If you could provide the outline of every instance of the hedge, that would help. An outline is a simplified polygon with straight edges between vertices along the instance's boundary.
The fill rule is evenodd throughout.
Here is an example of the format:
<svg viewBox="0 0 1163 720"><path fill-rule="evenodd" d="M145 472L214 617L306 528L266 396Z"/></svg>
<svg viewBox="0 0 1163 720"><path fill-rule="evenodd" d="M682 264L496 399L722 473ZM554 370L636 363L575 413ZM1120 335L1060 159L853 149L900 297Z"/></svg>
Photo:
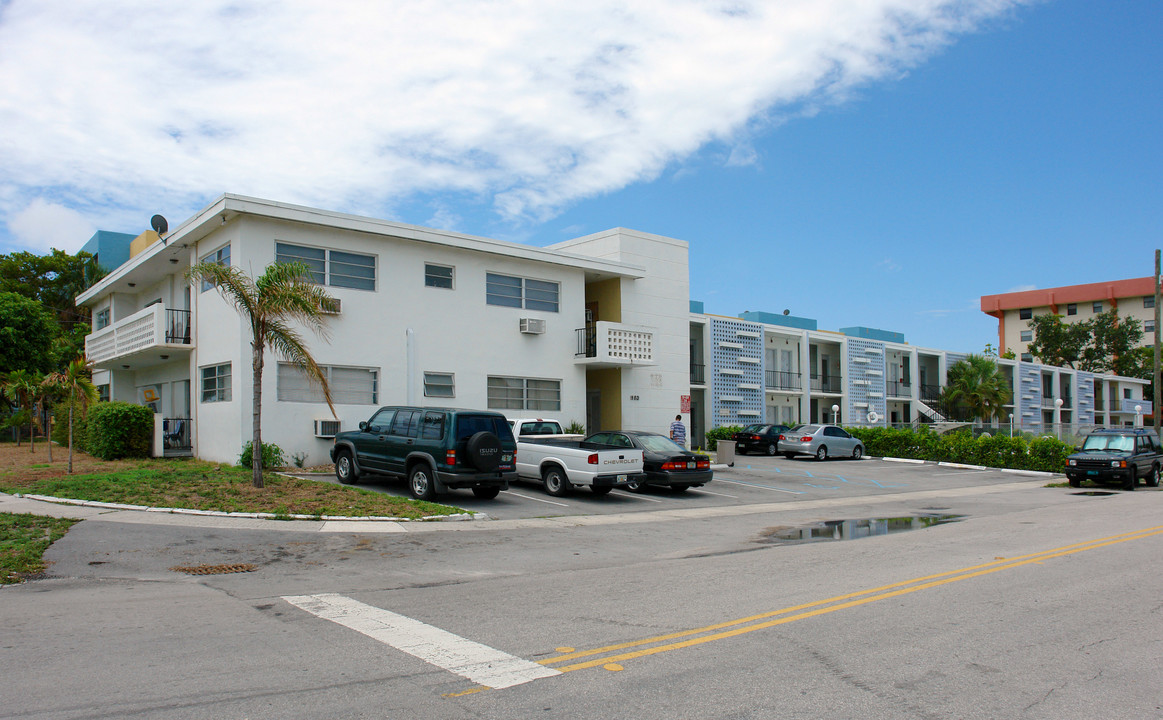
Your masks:
<svg viewBox="0 0 1163 720"><path fill-rule="evenodd" d="M866 453L873 456L960 463L992 467L1060 473L1064 471L1066 457L1074 451L1072 447L1052 437L1016 437L983 435L975 439L968 429L940 435L924 427L919 430L888 428L858 428L845 428L864 443Z"/></svg>
<svg viewBox="0 0 1163 720"><path fill-rule="evenodd" d="M154 427L154 414L149 407L122 402L100 402L90 408L87 420L88 426L85 447L90 454L101 459L110 460L128 457L149 457Z"/></svg>
<svg viewBox="0 0 1163 720"><path fill-rule="evenodd" d="M705 435L708 451L713 451L717 449L717 444L718 440L729 439L736 433L742 430L742 427L737 425L728 425L714 428L706 432Z"/></svg>

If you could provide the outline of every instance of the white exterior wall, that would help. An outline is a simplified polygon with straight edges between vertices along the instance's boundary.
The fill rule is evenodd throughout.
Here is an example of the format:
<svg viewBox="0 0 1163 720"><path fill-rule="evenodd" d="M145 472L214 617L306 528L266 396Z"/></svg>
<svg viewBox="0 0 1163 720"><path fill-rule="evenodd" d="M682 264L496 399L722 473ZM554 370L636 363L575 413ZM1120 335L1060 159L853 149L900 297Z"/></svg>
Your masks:
<svg viewBox="0 0 1163 720"><path fill-rule="evenodd" d="M690 336L688 243L670 238L619 228L551 246L556 249L648 268L647 277L621 279L621 323L646 329L653 333L653 365L622 367L622 408L623 428L651 431L668 434L670 424L680 412L681 395L690 395ZM691 426L689 414L683 414L683 421L689 432Z"/></svg>

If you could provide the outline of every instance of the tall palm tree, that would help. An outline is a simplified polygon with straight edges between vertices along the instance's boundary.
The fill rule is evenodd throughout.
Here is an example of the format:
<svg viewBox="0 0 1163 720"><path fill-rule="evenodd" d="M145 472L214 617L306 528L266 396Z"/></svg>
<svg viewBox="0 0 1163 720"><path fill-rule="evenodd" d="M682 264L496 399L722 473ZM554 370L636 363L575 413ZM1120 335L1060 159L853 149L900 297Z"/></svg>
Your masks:
<svg viewBox="0 0 1163 720"><path fill-rule="evenodd" d="M65 394L69 404L68 431L68 473L73 474L74 422L74 407L83 410L98 400L99 393L90 376L90 368L82 355L70 362L66 370L51 375L44 381L45 385Z"/></svg>
<svg viewBox="0 0 1163 720"><path fill-rule="evenodd" d="M320 384L329 407L335 413L326 377L308 350L301 336L292 326L292 321L296 321L315 331L320 337L326 337L327 309L334 306L335 300L322 288L314 283L311 269L304 263L275 263L267 267L263 274L254 280L237 267L222 265L215 262L201 262L186 271L189 281L206 281L212 283L225 298L234 304L239 313L250 323L252 335L253 398L252 403L252 480L255 487L263 488L261 428L262 374L265 350L269 348L299 368L312 380Z"/></svg>
<svg viewBox="0 0 1163 720"><path fill-rule="evenodd" d="M992 359L977 354L971 354L950 367L947 373L947 384L942 396L949 406L959 406L965 408L977 418L986 420L1004 415L1004 407L1012 397L1012 392L1004 374Z"/></svg>

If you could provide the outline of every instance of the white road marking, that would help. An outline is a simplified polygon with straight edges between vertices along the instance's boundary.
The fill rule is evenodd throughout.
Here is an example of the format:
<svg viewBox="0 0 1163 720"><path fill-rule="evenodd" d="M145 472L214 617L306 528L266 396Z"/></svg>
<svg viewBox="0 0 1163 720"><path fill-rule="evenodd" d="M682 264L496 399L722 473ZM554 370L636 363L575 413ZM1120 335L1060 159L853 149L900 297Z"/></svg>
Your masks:
<svg viewBox="0 0 1163 720"><path fill-rule="evenodd" d="M556 505L563 507L568 507L569 504L552 501L537 497L529 496L514 492L510 490L509 494L526 499Z"/></svg>
<svg viewBox="0 0 1163 720"><path fill-rule="evenodd" d="M723 479L717 481L721 482L747 486L792 494L805 494L801 492L794 491L751 483Z"/></svg>
<svg viewBox="0 0 1163 720"><path fill-rule="evenodd" d="M283 596L284 600L310 613L352 629L424 661L490 688L501 689L560 674L558 670L546 667L469 640L419 621L359 602L338 594L327 593L307 596Z"/></svg>
<svg viewBox="0 0 1163 720"><path fill-rule="evenodd" d="M696 491L700 494L706 494L716 496L729 498L734 499L738 499L738 496L736 496L720 493L714 492L701 488Z"/></svg>
<svg viewBox="0 0 1163 720"><path fill-rule="evenodd" d="M624 496L632 499L648 501L654 502L658 503L663 501L660 499L647 497L637 493L633 493L628 490L623 490Z"/></svg>

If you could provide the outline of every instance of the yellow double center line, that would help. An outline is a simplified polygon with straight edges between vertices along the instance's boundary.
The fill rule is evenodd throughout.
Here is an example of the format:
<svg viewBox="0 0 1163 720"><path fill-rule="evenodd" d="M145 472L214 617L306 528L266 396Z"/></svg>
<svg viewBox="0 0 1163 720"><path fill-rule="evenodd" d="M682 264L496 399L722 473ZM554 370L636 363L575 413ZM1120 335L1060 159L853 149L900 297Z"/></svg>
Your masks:
<svg viewBox="0 0 1163 720"><path fill-rule="evenodd" d="M1067 546L1038 553L1005 559L979 565L913 579L694 629L588 650L572 651L539 661L542 665L554 666L563 673L619 663L638 658L690 647L745 634L772 627L904 595L947 584L962 581L1059 557L1162 534L1163 525ZM583 658L590 659L559 666L559 664Z"/></svg>

